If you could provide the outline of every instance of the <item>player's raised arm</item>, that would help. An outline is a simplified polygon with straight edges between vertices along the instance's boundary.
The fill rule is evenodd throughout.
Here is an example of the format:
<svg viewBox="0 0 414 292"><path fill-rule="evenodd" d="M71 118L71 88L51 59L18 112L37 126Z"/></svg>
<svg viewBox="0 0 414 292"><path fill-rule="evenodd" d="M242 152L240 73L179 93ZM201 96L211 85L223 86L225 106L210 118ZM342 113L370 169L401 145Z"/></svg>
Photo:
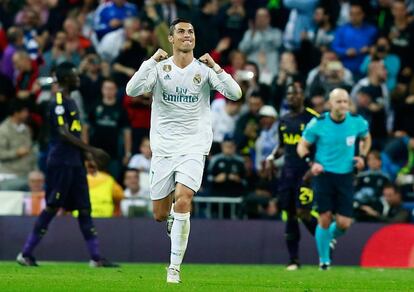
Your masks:
<svg viewBox="0 0 414 292"><path fill-rule="evenodd" d="M154 86L155 86L157 78L156 67L157 63L168 58L168 54L162 49L158 49L156 53L148 60L143 62L139 69L132 77L128 83L127 82L126 91L127 95L134 97L147 93L152 92Z"/></svg>
<svg viewBox="0 0 414 292"><path fill-rule="evenodd" d="M239 100L242 96L242 92L240 87L235 80L218 65L212 58L208 53L207 53L199 58L199 61L207 65L211 69L209 72L209 78L210 84L212 88L218 91L222 94L227 98L233 100Z"/></svg>

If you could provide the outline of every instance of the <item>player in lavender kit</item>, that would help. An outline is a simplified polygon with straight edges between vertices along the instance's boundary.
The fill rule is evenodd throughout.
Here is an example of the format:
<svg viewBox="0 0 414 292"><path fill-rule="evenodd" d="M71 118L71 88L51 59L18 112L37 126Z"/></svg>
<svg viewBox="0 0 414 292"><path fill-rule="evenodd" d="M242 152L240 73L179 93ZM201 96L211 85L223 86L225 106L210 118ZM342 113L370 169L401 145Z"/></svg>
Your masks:
<svg viewBox="0 0 414 292"><path fill-rule="evenodd" d="M153 204L154 218L158 221L169 221L171 244L170 264L167 274L167 283L180 283L180 268L187 245L190 228L190 214L192 198L200 187L206 154L208 154L212 143L212 132L210 106L210 90L216 90L228 98L234 100L240 99L242 94L240 87L233 79L216 64L209 54L205 54L197 60L193 54L195 43L195 35L193 26L188 20L178 19L171 23L168 39L173 48L173 56L169 58L165 51L159 49L149 60L145 61L127 84L126 91L129 96L139 96L145 93L153 92L150 139L153 154L150 173L150 193Z"/></svg>

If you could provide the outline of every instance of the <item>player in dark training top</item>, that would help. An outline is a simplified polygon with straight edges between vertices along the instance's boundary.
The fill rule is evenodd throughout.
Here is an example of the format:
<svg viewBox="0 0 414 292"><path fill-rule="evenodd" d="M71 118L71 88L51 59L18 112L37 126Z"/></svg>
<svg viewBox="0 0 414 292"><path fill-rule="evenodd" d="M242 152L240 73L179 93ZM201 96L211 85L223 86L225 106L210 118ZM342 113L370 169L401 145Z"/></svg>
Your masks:
<svg viewBox="0 0 414 292"><path fill-rule="evenodd" d="M92 147L82 142L80 138L82 128L79 117L79 111L74 101L70 97L70 92L76 89L79 85L79 77L73 63L63 62L56 69L56 76L60 89L50 103L50 126L51 130L50 149L47 160L46 183L46 207L37 219L33 230L27 239L22 251L17 257L17 263L26 266L38 266L32 252L45 234L50 223L60 208L79 211L78 222L90 255L90 265L94 267L111 267L118 266L103 258L100 254L96 231L91 216L91 207L84 163L84 156L94 159L98 164L103 165L109 160L109 156L103 150Z"/></svg>
<svg viewBox="0 0 414 292"><path fill-rule="evenodd" d="M279 207L283 210L287 212L287 219L285 231L285 237L290 259L287 270L296 270L300 267L298 250L300 238L299 219L301 220L312 235L314 235L317 222L316 218L311 215L313 197L313 193L308 180L305 175L309 169L307 162L300 158L297 153L296 149L301 137L303 131L306 125L313 117L318 116L318 113L311 109L304 106L304 96L301 84L300 82L295 82L288 85L287 92L287 103L290 109L289 113L281 117L279 127L279 146L274 149L271 155L266 158L266 168L269 173L273 173L273 161L284 155L284 164L281 170L281 177L278 184Z"/></svg>

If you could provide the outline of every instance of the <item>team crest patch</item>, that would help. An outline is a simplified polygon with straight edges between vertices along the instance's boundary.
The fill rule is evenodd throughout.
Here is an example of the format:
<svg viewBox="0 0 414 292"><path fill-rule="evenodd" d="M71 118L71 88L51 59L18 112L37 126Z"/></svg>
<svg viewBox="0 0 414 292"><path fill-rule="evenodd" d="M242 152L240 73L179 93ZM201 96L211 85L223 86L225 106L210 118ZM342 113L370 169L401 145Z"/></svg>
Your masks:
<svg viewBox="0 0 414 292"><path fill-rule="evenodd" d="M356 137L354 136L349 136L346 138L346 142L347 146L351 146L355 144Z"/></svg>
<svg viewBox="0 0 414 292"><path fill-rule="evenodd" d="M55 107L55 114L57 115L61 115L65 113L65 110L63 106L61 105L59 105Z"/></svg>
<svg viewBox="0 0 414 292"><path fill-rule="evenodd" d="M199 84L201 83L201 75L199 74L195 74L194 78L193 79L194 84L198 85Z"/></svg>
<svg viewBox="0 0 414 292"><path fill-rule="evenodd" d="M170 72L172 68L172 66L168 64L167 64L163 66L163 71L168 72Z"/></svg>

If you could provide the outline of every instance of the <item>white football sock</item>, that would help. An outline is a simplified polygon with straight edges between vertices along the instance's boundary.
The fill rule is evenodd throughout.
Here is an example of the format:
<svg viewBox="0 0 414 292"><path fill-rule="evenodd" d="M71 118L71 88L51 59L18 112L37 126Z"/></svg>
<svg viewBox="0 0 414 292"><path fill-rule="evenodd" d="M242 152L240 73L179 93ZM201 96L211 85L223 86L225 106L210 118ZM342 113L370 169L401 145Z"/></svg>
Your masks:
<svg viewBox="0 0 414 292"><path fill-rule="evenodd" d="M170 264L170 268L174 268L180 271L180 266L182 262L186 249L188 241L190 230L190 212L186 213L180 213L174 212L174 221L172 226L171 235L171 247Z"/></svg>

